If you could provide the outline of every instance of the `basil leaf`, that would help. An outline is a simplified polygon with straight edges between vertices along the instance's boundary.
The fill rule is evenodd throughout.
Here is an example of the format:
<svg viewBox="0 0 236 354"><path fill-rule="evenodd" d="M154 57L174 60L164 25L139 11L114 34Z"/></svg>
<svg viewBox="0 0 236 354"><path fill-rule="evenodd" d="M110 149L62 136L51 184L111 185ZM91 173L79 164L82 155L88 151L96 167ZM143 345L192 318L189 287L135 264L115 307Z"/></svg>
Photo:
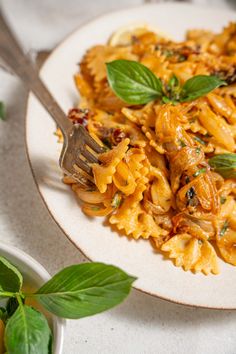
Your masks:
<svg viewBox="0 0 236 354"><path fill-rule="evenodd" d="M4 294L4 290L6 292L16 292L20 291L23 282L23 278L21 274L16 267L3 257L0 256L0 296L1 298L1 293Z"/></svg>
<svg viewBox="0 0 236 354"><path fill-rule="evenodd" d="M5 120L6 118L6 109L4 103L0 101L0 119Z"/></svg>
<svg viewBox="0 0 236 354"><path fill-rule="evenodd" d="M8 353L11 354L48 354L49 343L50 341L51 331L44 315L36 310L28 306L24 305L20 305L12 317L8 320L5 331L5 345Z"/></svg>
<svg viewBox="0 0 236 354"><path fill-rule="evenodd" d="M193 77L186 81L182 88L180 101L182 102L191 101L205 95L213 90L218 87L224 85L226 85L226 83L216 76L198 75Z"/></svg>
<svg viewBox="0 0 236 354"><path fill-rule="evenodd" d="M83 263L85 264L73 265L64 269L57 274L37 291L34 296L47 310L61 317L75 319L93 315L109 309L122 302L130 292L131 285L136 278L129 276L123 271L116 267L99 263Z"/></svg>
<svg viewBox="0 0 236 354"><path fill-rule="evenodd" d="M158 98L161 98L163 93L161 80L145 66L138 62L126 60L116 60L106 64L107 68L107 75L109 84L116 95L120 98L125 102L131 104L144 104L154 100Z"/></svg>
<svg viewBox="0 0 236 354"><path fill-rule="evenodd" d="M234 153L227 153L225 154L220 154L213 157L208 160L209 164L214 170L220 174L225 178L236 178L236 154Z"/></svg>

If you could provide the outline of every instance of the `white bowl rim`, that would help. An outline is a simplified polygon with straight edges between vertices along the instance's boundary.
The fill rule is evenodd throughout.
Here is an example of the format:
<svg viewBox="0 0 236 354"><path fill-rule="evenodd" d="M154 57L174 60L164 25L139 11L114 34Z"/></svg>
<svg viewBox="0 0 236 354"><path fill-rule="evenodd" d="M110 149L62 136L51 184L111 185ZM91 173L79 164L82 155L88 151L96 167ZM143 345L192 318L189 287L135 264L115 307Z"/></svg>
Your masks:
<svg viewBox="0 0 236 354"><path fill-rule="evenodd" d="M0 252L3 251L10 254L15 258L18 259L27 265L27 267L31 269L41 277L45 282L49 280L51 276L45 268L41 264L28 254L16 247L11 245L4 242L0 244ZM65 320L56 316L52 315L53 324L54 338L55 339L54 344L54 354L63 354L64 333L66 322Z"/></svg>
<svg viewBox="0 0 236 354"><path fill-rule="evenodd" d="M77 32L82 30L94 22L98 20L105 19L108 15L118 14L122 15L123 12L134 9L135 10L141 9L145 7L154 7L158 6L171 5L179 8L182 7L196 8L201 9L212 10L211 6L207 5L188 3L179 3L173 1L166 3L146 3L139 5L134 5L126 6L116 10L111 11L107 11L78 26L67 35L56 45L43 64L40 68L39 72L40 74L45 64L54 57L67 40L71 37ZM43 194L40 189L31 159L29 151L29 147L27 137L27 118L29 114L30 98L32 97L32 93L30 91L27 98L25 113L25 145L26 153L29 164L34 181L37 189L47 210L54 221L63 233L68 239L89 261L94 262L79 246L70 236L65 230L62 225L58 222L49 206L46 201ZM236 306L211 306L198 304L194 304L190 302L185 302L166 297L159 294L147 291L134 285L133 284L133 288L138 291L147 295L158 298L165 301L188 307L196 308L200 308L214 310L236 310ZM227 8L223 9L219 7L213 10L220 12L222 11L227 12L233 11ZM236 13L235 11L232 12Z"/></svg>

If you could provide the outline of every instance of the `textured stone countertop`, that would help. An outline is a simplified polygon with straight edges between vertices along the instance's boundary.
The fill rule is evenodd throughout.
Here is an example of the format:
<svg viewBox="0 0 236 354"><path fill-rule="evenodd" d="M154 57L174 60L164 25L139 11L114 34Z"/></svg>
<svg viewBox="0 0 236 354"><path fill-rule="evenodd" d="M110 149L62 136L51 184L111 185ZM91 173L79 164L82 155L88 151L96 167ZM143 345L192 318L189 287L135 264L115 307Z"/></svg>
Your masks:
<svg viewBox="0 0 236 354"><path fill-rule="evenodd" d="M106 313L77 321L67 321L64 349L64 354L145 354L236 354L236 337L235 332L236 312L230 311L218 311L190 308L166 302L149 296L133 290L128 299L120 306ZM19 80L0 70L0 99L6 103L8 112L7 122L0 122L0 241L17 246L34 257L52 274L64 266L83 261L84 257L66 238L51 218L41 200L33 180L26 157L24 143L24 121L25 103L27 94ZM142 0L121 0L117 1L109 0L84 1L80 0L2 0L1 3L12 25L19 34L20 39L27 51L32 50L51 49L70 31L88 20L105 11L136 4L140 4ZM222 6L233 8L235 4L234 0L223 1L217 0L198 0L197 3L207 3L213 6Z"/></svg>

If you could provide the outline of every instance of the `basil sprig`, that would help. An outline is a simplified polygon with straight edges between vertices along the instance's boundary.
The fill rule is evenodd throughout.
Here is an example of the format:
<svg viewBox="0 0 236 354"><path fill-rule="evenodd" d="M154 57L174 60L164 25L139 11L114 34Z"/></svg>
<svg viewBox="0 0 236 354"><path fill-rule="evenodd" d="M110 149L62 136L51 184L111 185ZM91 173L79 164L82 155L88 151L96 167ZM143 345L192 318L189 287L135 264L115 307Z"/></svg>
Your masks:
<svg viewBox="0 0 236 354"><path fill-rule="evenodd" d="M236 178L236 154L234 153L223 153L225 154L220 154L213 157L208 160L209 164L214 170L220 174L225 178Z"/></svg>
<svg viewBox="0 0 236 354"><path fill-rule="evenodd" d="M33 298L43 305L48 311L60 317L76 319L93 315L111 308L122 302L130 292L132 284L136 278L129 275L117 267L100 263L86 263L67 267L54 276L37 291L32 294L25 294L22 290L23 278L19 270L4 258L0 256L0 298L8 297L9 299L5 308L0 308L0 321L4 321L6 325L4 338L5 342L6 350L8 354L46 354L51 353L52 334L50 328L44 315L33 308L25 305L25 298L29 297Z"/></svg>
<svg viewBox="0 0 236 354"><path fill-rule="evenodd" d="M116 60L106 64L107 68L107 78L110 86L117 96L125 102L134 105L144 104L158 99L162 99L163 103L171 103L176 104L180 102L185 102L194 100L205 95L218 87L227 84L216 76L198 75L193 77L186 81L181 88L178 78L174 75L170 80L166 87L165 87L160 79L152 71L142 64L138 62L126 60Z"/></svg>

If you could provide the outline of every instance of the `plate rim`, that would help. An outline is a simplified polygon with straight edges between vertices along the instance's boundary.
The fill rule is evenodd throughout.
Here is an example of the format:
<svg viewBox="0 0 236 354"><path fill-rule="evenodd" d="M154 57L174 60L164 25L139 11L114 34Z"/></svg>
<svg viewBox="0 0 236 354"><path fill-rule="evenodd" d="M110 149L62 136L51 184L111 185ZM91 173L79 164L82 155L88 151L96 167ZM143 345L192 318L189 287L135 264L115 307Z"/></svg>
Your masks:
<svg viewBox="0 0 236 354"><path fill-rule="evenodd" d="M49 61L56 55L58 50L72 37L78 32L81 31L92 23L107 17L108 16L124 12L132 9L136 10L149 7L157 7L162 6L169 5L177 7L185 7L211 10L213 9L209 5L205 6L200 4L186 3L179 3L172 1L167 3L146 3L139 5L132 5L123 7L120 9L110 11L106 11L99 15L95 16L90 20L83 23L75 28L71 31L55 46L46 59L43 63L39 70L39 75L48 61ZM81 252L81 254L85 257L91 262L93 261L80 247L70 236L64 229L62 225L58 222L49 206L46 201L42 192L40 189L32 162L30 156L28 138L27 140L28 130L28 121L29 113L30 99L33 95L31 91L28 91L27 98L24 113L24 142L25 150L28 162L33 179L38 192L50 216L54 222L59 228L62 232L73 245L77 249ZM132 287L139 292L168 302L192 308L196 308L214 310L222 311L223 310L236 310L236 304L232 307L228 306L217 306L197 305L190 302L185 302L170 298L143 289L134 285ZM236 16L236 11L228 9L217 7L218 11L228 12L233 11Z"/></svg>

